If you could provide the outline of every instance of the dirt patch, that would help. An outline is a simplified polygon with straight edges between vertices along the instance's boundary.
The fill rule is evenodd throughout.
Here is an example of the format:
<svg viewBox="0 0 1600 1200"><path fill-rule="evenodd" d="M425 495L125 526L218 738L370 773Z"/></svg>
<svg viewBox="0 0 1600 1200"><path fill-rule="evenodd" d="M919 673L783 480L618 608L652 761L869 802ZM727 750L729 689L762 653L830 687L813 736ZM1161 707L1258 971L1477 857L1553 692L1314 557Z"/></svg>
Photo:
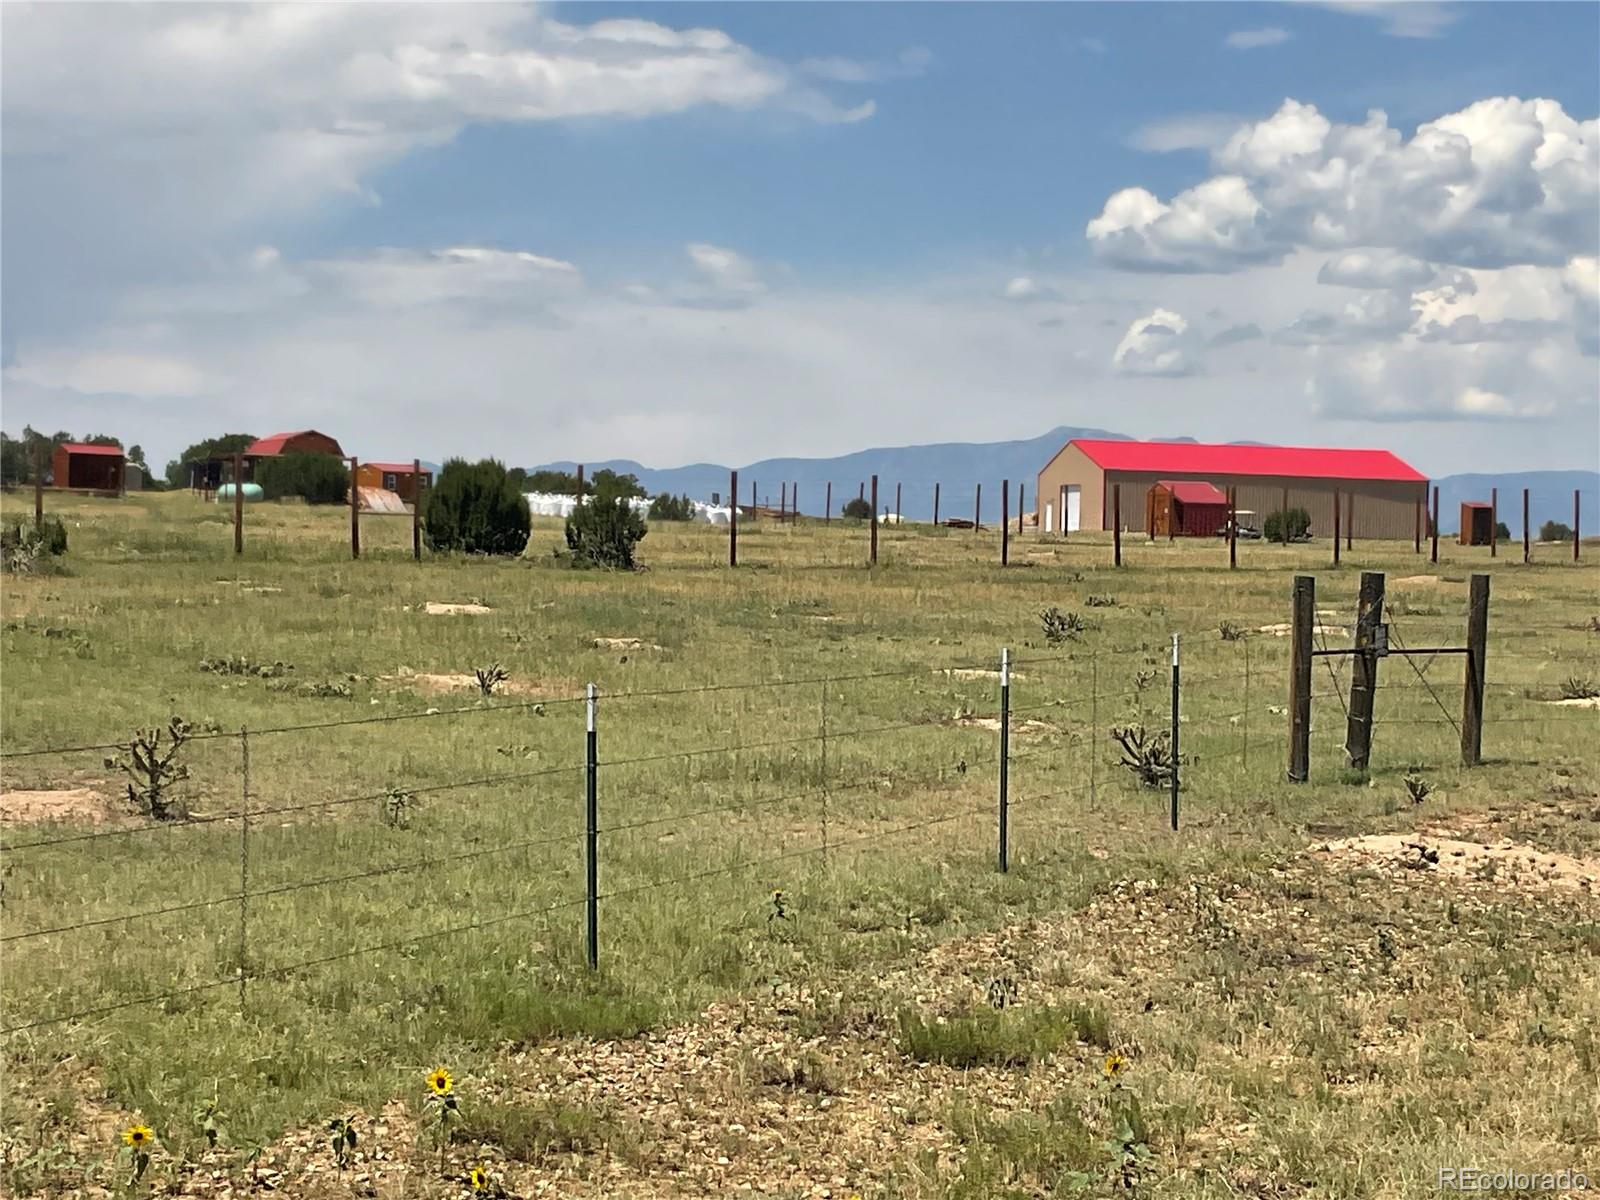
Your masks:
<svg viewBox="0 0 1600 1200"><path fill-rule="evenodd" d="M1258 632L1272 636L1281 637L1288 637L1292 632L1292 625L1288 623L1278 623L1258 627ZM1348 630L1341 626L1333 626L1318 624L1312 628L1313 635L1328 636L1344 636L1348 634Z"/></svg>
<svg viewBox="0 0 1600 1200"><path fill-rule="evenodd" d="M395 675L379 676L380 681L409 686L422 693L431 695L464 691L479 692L477 678L472 673L437 673L415 672L403 668ZM513 678L495 684L494 694L542 698L552 698L563 693L545 684Z"/></svg>
<svg viewBox="0 0 1600 1200"><path fill-rule="evenodd" d="M1001 727L999 718L981 717L965 715L953 719L949 724L961 728L981 729L998 733ZM1051 732L1055 732L1055 727L1045 722L1029 719L1018 720L1012 719L1010 726L1010 731L1017 734Z"/></svg>
<svg viewBox="0 0 1600 1200"><path fill-rule="evenodd" d="M1398 578L1392 582L1397 585L1428 585L1437 584L1441 581L1439 575L1423 574Z"/></svg>
<svg viewBox="0 0 1600 1200"><path fill-rule="evenodd" d="M647 650L660 651L665 648L657 644L646 642L642 639L637 637L598 637L591 640L593 647L597 649L620 650Z"/></svg>
<svg viewBox="0 0 1600 1200"><path fill-rule="evenodd" d="M68 822L101 824L119 815L105 795L90 787L38 790L17 790L0 793L0 821L22 823Z"/></svg>
<svg viewBox="0 0 1600 1200"><path fill-rule="evenodd" d="M1459 878L1498 882L1516 889L1528 887L1560 887L1592 892L1600 889L1600 863L1565 854L1543 852L1531 846L1506 840L1493 843L1474 842L1425 833L1421 834L1376 834L1333 841L1314 847L1314 853L1335 858L1350 859L1399 870L1431 872Z"/></svg>
<svg viewBox="0 0 1600 1200"><path fill-rule="evenodd" d="M1000 673L997 669L979 668L946 668L943 673L950 678L969 680L980 679L987 680L992 679L997 681L1000 677ZM1013 671L1010 676L1014 681L1027 678L1022 672Z"/></svg>
<svg viewBox="0 0 1600 1200"><path fill-rule="evenodd" d="M1595 709L1600 709L1600 697L1582 697L1561 699L1545 702L1559 706Z"/></svg>
<svg viewBox="0 0 1600 1200"><path fill-rule="evenodd" d="M477 603L449 603L429 601L425 603L423 610L426 615L478 615L490 613L494 610L485 605Z"/></svg>

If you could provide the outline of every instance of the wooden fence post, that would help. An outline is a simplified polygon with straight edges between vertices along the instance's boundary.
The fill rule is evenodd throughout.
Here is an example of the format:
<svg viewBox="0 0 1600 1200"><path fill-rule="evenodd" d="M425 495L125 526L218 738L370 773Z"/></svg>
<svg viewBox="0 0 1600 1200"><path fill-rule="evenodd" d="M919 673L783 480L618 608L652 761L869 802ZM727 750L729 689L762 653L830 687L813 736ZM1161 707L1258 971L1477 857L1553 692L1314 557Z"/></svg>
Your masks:
<svg viewBox="0 0 1600 1200"><path fill-rule="evenodd" d="M869 557L869 564L876 567L878 555L878 476L874 473L871 478L870 552Z"/></svg>
<svg viewBox="0 0 1600 1200"><path fill-rule="evenodd" d="M1113 488L1113 521L1114 565L1119 568L1122 564L1122 553L1120 507L1120 484L1115 484Z"/></svg>
<svg viewBox="0 0 1600 1200"><path fill-rule="evenodd" d="M787 506L788 486L787 481L781 481L780 486L780 506L779 517L780 523L784 520Z"/></svg>
<svg viewBox="0 0 1600 1200"><path fill-rule="evenodd" d="M933 501L933 511L932 522L935 527L939 524L940 483L936 482L934 486Z"/></svg>
<svg viewBox="0 0 1600 1200"><path fill-rule="evenodd" d="M1378 662L1376 642L1378 626L1382 623L1386 576L1379 572L1362 572L1354 639L1355 653L1353 663L1346 740L1347 764L1352 770L1367 771L1370 756Z"/></svg>
<svg viewBox="0 0 1600 1200"><path fill-rule="evenodd" d="M1337 567L1340 563L1341 526L1341 497L1339 492L1336 488L1333 498L1333 534L1332 538L1333 552L1333 565Z"/></svg>
<svg viewBox="0 0 1600 1200"><path fill-rule="evenodd" d="M826 484L825 507L825 524L831 524L831 480Z"/></svg>
<svg viewBox="0 0 1600 1200"><path fill-rule="evenodd" d="M1008 566L1009 544L1009 480L1002 480L1001 505L1001 551L1000 558L1002 567Z"/></svg>
<svg viewBox="0 0 1600 1200"><path fill-rule="evenodd" d="M1488 574L1473 574L1470 579L1465 682L1461 728L1461 747L1463 764L1470 766L1480 764L1490 578Z"/></svg>
<svg viewBox="0 0 1600 1200"><path fill-rule="evenodd" d="M1573 559L1576 563L1580 558L1580 490L1574 488L1574 501L1573 540L1572 544Z"/></svg>
<svg viewBox="0 0 1600 1200"><path fill-rule="evenodd" d="M1529 519L1529 489L1524 487L1522 497L1523 551L1523 561L1526 565L1531 562L1531 537Z"/></svg>
<svg viewBox="0 0 1600 1200"><path fill-rule="evenodd" d="M974 519L974 529L975 533L981 529L981 483L976 485Z"/></svg>
<svg viewBox="0 0 1600 1200"><path fill-rule="evenodd" d="M751 519L756 520L756 511L758 503L757 488L757 482L752 479L751 486L751 506L752 510Z"/></svg>
<svg viewBox="0 0 1600 1200"><path fill-rule="evenodd" d="M1434 564L1438 563L1439 537L1439 488L1435 485L1432 490L1432 514L1430 562Z"/></svg>
<svg viewBox="0 0 1600 1200"><path fill-rule="evenodd" d="M585 479L585 470L584 465L580 463L576 468L576 493L575 506L582 506L585 489L584 483Z"/></svg>
<svg viewBox="0 0 1600 1200"><path fill-rule="evenodd" d="M1490 552L1491 558L1497 557L1498 530L1498 487L1491 487L1491 529Z"/></svg>
<svg viewBox="0 0 1600 1200"><path fill-rule="evenodd" d="M1346 515L1345 526L1346 550L1353 550L1354 508L1355 492L1346 493Z"/></svg>
<svg viewBox="0 0 1600 1200"><path fill-rule="evenodd" d="M791 481L790 486L790 515L791 523L797 523L799 514L798 499L798 481Z"/></svg>
<svg viewBox="0 0 1600 1200"><path fill-rule="evenodd" d="M736 469L730 472L729 507L729 540L728 547L730 567L737 567L738 501L738 473Z"/></svg>
<svg viewBox="0 0 1600 1200"><path fill-rule="evenodd" d="M1422 530L1422 516L1423 502L1420 496L1414 500L1414 553L1420 554L1421 550Z"/></svg>
<svg viewBox="0 0 1600 1200"><path fill-rule="evenodd" d="M413 512L412 535L414 561L421 561L421 514L424 495L420 465L420 459L413 459Z"/></svg>
<svg viewBox="0 0 1600 1200"><path fill-rule="evenodd" d="M1309 748L1311 711L1312 629L1315 618L1315 581L1313 576L1295 576L1293 585L1292 600L1289 745L1287 777L1290 782L1306 782L1309 777Z"/></svg>
<svg viewBox="0 0 1600 1200"><path fill-rule="evenodd" d="M1020 536L1023 532L1023 522L1025 502L1025 483L1019 482L1017 509L1017 518L1018 522L1017 533Z"/></svg>
<svg viewBox="0 0 1600 1200"><path fill-rule="evenodd" d="M42 447L42 441L36 440L34 444L33 463L34 489L35 524L36 529L41 525L44 511L43 498L43 479L44 471Z"/></svg>
<svg viewBox="0 0 1600 1200"><path fill-rule="evenodd" d="M360 558L359 513L358 458L353 456L349 459L350 465L350 478L351 544L352 560Z"/></svg>
<svg viewBox="0 0 1600 1200"><path fill-rule="evenodd" d="M242 455L237 453L233 457L232 472L235 491L234 498L234 546L236 556L243 554L243 508L242 475Z"/></svg>
<svg viewBox="0 0 1600 1200"><path fill-rule="evenodd" d="M902 500L902 484L897 481L896 488L895 511L895 515L898 521L903 518Z"/></svg>
<svg viewBox="0 0 1600 1200"><path fill-rule="evenodd" d="M1228 490L1229 529L1228 538L1229 567L1234 570L1237 566L1237 492L1235 486L1230 486Z"/></svg>

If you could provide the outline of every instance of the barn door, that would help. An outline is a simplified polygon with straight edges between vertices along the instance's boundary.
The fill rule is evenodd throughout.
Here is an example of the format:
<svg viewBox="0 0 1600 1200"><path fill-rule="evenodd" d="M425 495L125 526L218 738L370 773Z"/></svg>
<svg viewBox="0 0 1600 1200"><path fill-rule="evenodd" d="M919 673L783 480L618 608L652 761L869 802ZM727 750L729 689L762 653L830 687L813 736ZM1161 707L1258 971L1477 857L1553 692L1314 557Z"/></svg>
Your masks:
<svg viewBox="0 0 1600 1200"><path fill-rule="evenodd" d="M1068 484L1066 488L1064 520L1064 528L1066 532L1077 532L1080 527L1081 485Z"/></svg>
<svg viewBox="0 0 1600 1200"><path fill-rule="evenodd" d="M1044 532L1049 533L1054 532L1054 507L1052 503L1047 502L1044 507Z"/></svg>

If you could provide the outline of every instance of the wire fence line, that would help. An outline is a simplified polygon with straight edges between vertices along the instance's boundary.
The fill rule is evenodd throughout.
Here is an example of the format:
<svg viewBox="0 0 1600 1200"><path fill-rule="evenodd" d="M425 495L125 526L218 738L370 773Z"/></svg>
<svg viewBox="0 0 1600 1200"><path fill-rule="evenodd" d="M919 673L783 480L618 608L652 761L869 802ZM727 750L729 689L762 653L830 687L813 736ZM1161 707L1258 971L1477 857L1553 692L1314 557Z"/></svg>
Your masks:
<svg viewBox="0 0 1600 1200"><path fill-rule="evenodd" d="M1171 722L1193 734L1173 769L1192 805L1229 794L1249 766L1252 717L1259 737L1278 738L1287 688L1287 653L1251 654L1249 640L1221 640L1214 625L1189 646L1174 713L1150 656L1167 653L1162 636L1110 648L1080 643L1014 658L917 665L892 670L737 682L469 707L379 718L296 724L200 736L203 743L239 743L240 783L236 807L183 819L61 834L0 844L10 871L0 915L0 940L10 959L0 1034L13 1035L236 986L246 1007L246 983L282 979L325 965L586 908L592 920L600 905L730 875L874 845L970 819L997 820L1001 869L1005 869L1008 839L1031 829L1007 824L1012 809L1050 819L1112 790L1107 728ZM605 737L610 713L653 699L821 686L818 731L712 742L605 758L592 748L556 765L369 787L285 803L260 803L250 784L250 751L258 739L436 716L464 719L476 729L496 714L555 704L584 710ZM260 955L281 948L261 907L275 900L326 903L337 890L374 881L417 882L454 878L518 855L577 845L604 867L608 854L651 877L686 853L701 857L695 823L770 813L786 805L794 812L753 827L780 840L778 852L747 857L738 841L724 863L526 903L522 901L449 925L285 961L263 962ZM496 814L521 825L522 837L496 827L472 834L489 844L457 846L308 877L274 880L263 872L276 856L299 864L308 852L299 831L325 829L327 815L400 796L452 796L477 815L471 794L536 784L536 798L572 827L554 827L545 810ZM227 823L239 824L237 885L203 895L173 901L123 912L98 913L92 900L69 920L44 882L84 864L27 866L56 850L110 844L160 829L176 836ZM238 905L237 947L219 931L209 956L222 972L99 1004L64 1006L39 1003L37 973L93 958L106 944L75 945L73 937L161 927L170 918ZM891 681L909 685L889 689L904 717L861 724L829 724L828 698L856 685ZM1559 736L1585 736L1584 713L1563 709L1545 714L1490 712L1487 725L1539 723ZM691 789L744 787L749 794L682 799L684 790L629 777L683 762ZM674 853L632 850L616 839L662 828L689 835ZM801 785L761 789L764 754L788 750ZM1379 684L1378 693L1417 693L1442 708L1438 692L1419 671L1417 680ZM87 746L28 749L5 757L36 759L126 746L110 741ZM1378 717L1379 727L1455 723L1404 709ZM600 793L583 828L577 824L579 780ZM1277 754L1257 754L1256 777L1264 782L1282 779ZM982 686L986 702L949 713L969 682ZM839 803L876 793L907 797L896 807ZM696 781L691 771L707 762L720 762L728 775ZM170 860L132 855L129 868L168 869ZM644 735L670 741L682 731L648 729ZM920 678L945 681L935 696L917 683ZM190 852L224 856L219 843ZM877 712L877 691L857 704ZM545 872L554 887L569 882L559 872ZM713 858L720 847L708 839L702 853ZM805 715L812 700L793 692ZM270 818L298 818L258 827Z"/></svg>

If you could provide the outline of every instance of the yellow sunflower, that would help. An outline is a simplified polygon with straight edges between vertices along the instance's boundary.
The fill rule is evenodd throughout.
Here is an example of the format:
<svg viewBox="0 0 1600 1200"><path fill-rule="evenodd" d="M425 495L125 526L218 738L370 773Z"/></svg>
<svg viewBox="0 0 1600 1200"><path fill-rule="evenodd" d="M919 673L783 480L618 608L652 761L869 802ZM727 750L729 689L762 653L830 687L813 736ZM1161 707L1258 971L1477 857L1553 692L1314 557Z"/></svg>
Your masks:
<svg viewBox="0 0 1600 1200"><path fill-rule="evenodd" d="M125 1145L137 1149L148 1147L154 1139L154 1134L152 1129L142 1124L136 1124L127 1128L122 1135L122 1139Z"/></svg>
<svg viewBox="0 0 1600 1200"><path fill-rule="evenodd" d="M446 1096L450 1094L453 1088L453 1079L448 1070L441 1066L434 1069L428 1074L426 1082L429 1089L435 1096Z"/></svg>
<svg viewBox="0 0 1600 1200"><path fill-rule="evenodd" d="M474 1191L482 1191L488 1187L489 1179L487 1172L480 1166L473 1166L468 1173L468 1180L471 1187Z"/></svg>
<svg viewBox="0 0 1600 1200"><path fill-rule="evenodd" d="M1103 1072L1107 1079L1117 1079L1127 1068L1127 1060L1120 1054L1114 1052L1106 1056L1103 1066Z"/></svg>

